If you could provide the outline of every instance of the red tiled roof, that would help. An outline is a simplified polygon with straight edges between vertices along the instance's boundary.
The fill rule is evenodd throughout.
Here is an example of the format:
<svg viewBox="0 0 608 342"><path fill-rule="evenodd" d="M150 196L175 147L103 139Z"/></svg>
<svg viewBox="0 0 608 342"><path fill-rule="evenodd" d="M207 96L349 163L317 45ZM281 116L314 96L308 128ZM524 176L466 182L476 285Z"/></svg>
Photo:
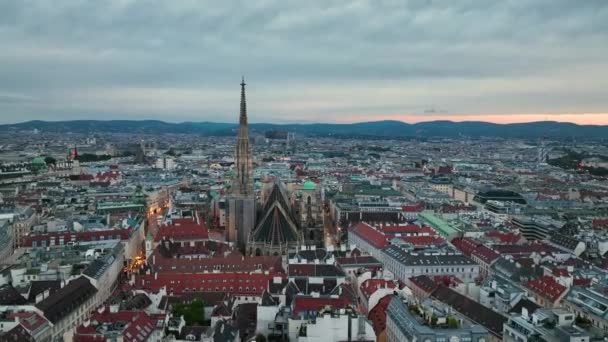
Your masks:
<svg viewBox="0 0 608 342"><path fill-rule="evenodd" d="M433 276L432 279L435 284L439 285L443 285L449 287L454 287L464 282L459 278L455 276L451 275L441 275L439 276Z"/></svg>
<svg viewBox="0 0 608 342"><path fill-rule="evenodd" d="M155 250L153 258L148 259L148 263L152 267L153 271L161 273L200 273L216 271L231 272L237 273L259 271L267 271L275 273L284 273L280 256L255 256L245 257L237 253L233 253L226 256L216 256L209 258L194 258L190 259L182 258L167 258L163 257Z"/></svg>
<svg viewBox="0 0 608 342"><path fill-rule="evenodd" d="M107 338L103 335L98 333L93 329L91 327L92 331L84 330L78 330L81 328L77 328L77 333L74 334L74 342L105 342Z"/></svg>
<svg viewBox="0 0 608 342"><path fill-rule="evenodd" d="M225 273L199 273L195 274L173 273L164 273L140 275L135 284L136 288L146 289L154 291L159 291L162 287L166 287L167 292L175 295L179 295L185 292L208 292L219 291L231 294L242 295L257 296L261 295L268 286L268 282L272 280L274 276L282 276L277 274L249 273Z"/></svg>
<svg viewBox="0 0 608 342"><path fill-rule="evenodd" d="M106 172L97 172L97 174L95 176L96 180L99 181L104 181L117 180L120 175L118 172L114 171L108 171Z"/></svg>
<svg viewBox="0 0 608 342"><path fill-rule="evenodd" d="M565 269L561 268L555 268L552 270L552 274L557 277L570 277L570 276L569 272Z"/></svg>
<svg viewBox="0 0 608 342"><path fill-rule="evenodd" d="M533 243L531 244L520 245L510 244L506 244L494 245L492 248L501 254L522 255L529 255L533 253L546 254L555 253L560 251L556 248L543 243Z"/></svg>
<svg viewBox="0 0 608 342"><path fill-rule="evenodd" d="M381 232L375 229L367 223L361 222L351 227L350 231L369 243L376 248L380 249L384 248L388 245L388 241L386 236Z"/></svg>
<svg viewBox="0 0 608 342"><path fill-rule="evenodd" d="M603 218L599 219L595 219L592 221L592 225L595 227L604 226L608 226L608 218Z"/></svg>
<svg viewBox="0 0 608 342"><path fill-rule="evenodd" d="M471 252L471 256L474 256L480 259L487 264L491 264L492 262L500 257L500 254L495 251L484 245L481 245Z"/></svg>
<svg viewBox="0 0 608 342"><path fill-rule="evenodd" d="M527 282L524 286L532 291L538 295L551 300L552 304L553 303L557 302L563 295L567 291L566 287L556 282L554 278L550 276L544 276Z"/></svg>
<svg viewBox="0 0 608 342"><path fill-rule="evenodd" d="M154 240L159 241L164 238L178 240L201 240L209 238L209 233L207 227L202 223L198 223L194 220L196 219L185 218L181 219L173 219L170 224L160 226Z"/></svg>
<svg viewBox="0 0 608 342"><path fill-rule="evenodd" d="M95 178L94 175L89 174L85 174L83 173L78 176L78 180L86 181L90 181L94 179Z"/></svg>
<svg viewBox="0 0 608 342"><path fill-rule="evenodd" d="M330 306L335 309L340 309L353 304L353 303L343 296L342 297L328 296L321 297L303 296L299 295L294 298L293 305L293 317L297 316L301 312L314 311L318 311L326 306Z"/></svg>
<svg viewBox="0 0 608 342"><path fill-rule="evenodd" d="M470 238L455 238L451 240L452 245L453 245L465 255L470 257L471 253L481 244L479 242Z"/></svg>
<svg viewBox="0 0 608 342"><path fill-rule="evenodd" d="M391 289L398 288L398 285L394 282L389 280L381 279L368 279L361 283L360 290L364 297L367 299L376 291L381 288L387 288Z"/></svg>
<svg viewBox="0 0 608 342"><path fill-rule="evenodd" d="M16 317L18 317L20 323L28 332L32 332L39 328L47 322L46 320L35 312L20 311L18 312L11 312L8 314L8 318L13 319Z"/></svg>
<svg viewBox="0 0 608 342"><path fill-rule="evenodd" d="M522 239L521 235L512 233L506 233L495 231L491 231L486 233L487 237L499 240L502 243L510 244L514 244L518 242Z"/></svg>
<svg viewBox="0 0 608 342"><path fill-rule="evenodd" d="M386 234L396 234L416 236L419 235L436 235L435 231L429 227L422 227L415 224L408 224L404 225L381 225L376 228Z"/></svg>
<svg viewBox="0 0 608 342"><path fill-rule="evenodd" d="M446 241L441 238L436 236L401 236L400 239L416 246L441 245Z"/></svg>
<svg viewBox="0 0 608 342"><path fill-rule="evenodd" d="M575 286L579 286L586 287L590 286L591 284L592 279L588 278L575 278L573 281L573 285Z"/></svg>
<svg viewBox="0 0 608 342"><path fill-rule="evenodd" d="M368 318L372 323L376 335L378 335L385 330L386 326L386 310L393 296L394 295L387 295L380 300L376 306L369 311Z"/></svg>
<svg viewBox="0 0 608 342"><path fill-rule="evenodd" d="M402 206L402 211L405 212L422 212L425 208L425 207L424 203L417 203L419 204L412 205L408 205Z"/></svg>
<svg viewBox="0 0 608 342"><path fill-rule="evenodd" d="M103 308L102 312L95 311L91 316L90 321L99 324L108 323L123 322L127 323L124 329L121 333L124 341L131 342L136 342L145 341L153 332L157 326L157 319L150 316L144 312L140 311L131 311L125 310L116 312L112 312L107 308ZM107 337L97 331L93 325L83 326L85 325L79 325L74 336L74 342L90 342L105 341Z"/></svg>
<svg viewBox="0 0 608 342"><path fill-rule="evenodd" d="M155 328L154 322L149 316L144 314L141 314L136 317L131 322L125 329L123 332L124 342L136 342L145 341L153 332Z"/></svg>

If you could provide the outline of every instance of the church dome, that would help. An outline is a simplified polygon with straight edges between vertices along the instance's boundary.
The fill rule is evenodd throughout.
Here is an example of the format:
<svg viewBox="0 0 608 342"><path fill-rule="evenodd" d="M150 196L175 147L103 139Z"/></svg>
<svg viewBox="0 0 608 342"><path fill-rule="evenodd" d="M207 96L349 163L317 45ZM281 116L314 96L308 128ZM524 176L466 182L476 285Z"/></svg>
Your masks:
<svg viewBox="0 0 608 342"><path fill-rule="evenodd" d="M46 165L46 163L43 157L37 157L32 160L32 164L37 165Z"/></svg>
<svg viewBox="0 0 608 342"><path fill-rule="evenodd" d="M302 190L316 190L316 184L313 182L309 180L307 180L303 185Z"/></svg>

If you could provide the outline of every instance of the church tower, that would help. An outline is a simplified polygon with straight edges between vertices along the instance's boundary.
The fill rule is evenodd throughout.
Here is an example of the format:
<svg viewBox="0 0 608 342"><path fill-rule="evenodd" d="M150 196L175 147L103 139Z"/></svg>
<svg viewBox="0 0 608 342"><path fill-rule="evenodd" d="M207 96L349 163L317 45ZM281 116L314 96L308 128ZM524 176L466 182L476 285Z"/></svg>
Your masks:
<svg viewBox="0 0 608 342"><path fill-rule="evenodd" d="M244 77L241 83L241 96L239 122L239 127L235 149L235 168L236 174L232 184L231 193L228 199L227 216L226 214L227 223L226 240L235 244L240 250L244 252L247 241L255 223L255 203L253 183L252 154L252 150L249 144L247 121L247 114Z"/></svg>
<svg viewBox="0 0 608 342"><path fill-rule="evenodd" d="M236 145L235 158L236 178L233 185L233 194L248 197L253 195L252 155L251 148L249 144L246 102L244 77L241 84L241 96L239 122L239 127Z"/></svg>

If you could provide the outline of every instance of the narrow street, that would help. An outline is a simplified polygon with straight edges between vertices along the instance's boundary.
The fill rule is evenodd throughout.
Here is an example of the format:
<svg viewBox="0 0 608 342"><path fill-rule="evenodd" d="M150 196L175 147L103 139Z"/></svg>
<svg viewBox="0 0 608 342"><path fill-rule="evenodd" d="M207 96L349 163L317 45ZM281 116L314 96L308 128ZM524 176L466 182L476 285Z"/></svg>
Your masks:
<svg viewBox="0 0 608 342"><path fill-rule="evenodd" d="M337 231L336 226L333 224L331 212L324 207L323 213L324 237L324 244L327 249L330 245L337 249L338 245L338 241L336 237L336 233Z"/></svg>

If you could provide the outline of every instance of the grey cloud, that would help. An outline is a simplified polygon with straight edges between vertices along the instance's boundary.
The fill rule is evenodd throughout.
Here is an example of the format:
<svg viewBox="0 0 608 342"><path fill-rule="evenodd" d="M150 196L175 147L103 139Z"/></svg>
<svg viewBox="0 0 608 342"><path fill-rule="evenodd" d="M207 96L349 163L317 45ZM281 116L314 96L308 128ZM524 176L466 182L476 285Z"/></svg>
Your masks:
<svg viewBox="0 0 608 342"><path fill-rule="evenodd" d="M101 111L119 116L165 118L162 113L138 104L134 99L115 96L122 89L137 89L138 100L150 96L144 89L160 89L152 100L162 102L157 96L168 96L162 108L183 114L170 116L173 120L214 119L218 111L227 114L235 112L236 104L227 100L234 94L238 95L238 78L245 73L251 87L259 87L260 118L281 120L286 109L305 121L309 114L337 120L349 113L423 110L434 103L450 112L468 113L595 111L606 110L608 99L597 98L596 92L607 85L608 2L602 1L538 0L484 1L469 0L455 1L336 1L314 0L295 2L280 0L244 1L99 1L0 1L0 93L21 93L38 100L35 105L0 102L0 110L22 113L24 118L46 119L51 111L54 118L88 116ZM569 82L574 78L585 79L573 89L533 89ZM221 100L196 101L193 97L216 92L225 94ZM368 89L388 87L403 89L386 95ZM594 66L582 74L572 73L580 65ZM85 101L95 90L107 98ZM295 105L292 109L284 105L285 97ZM342 87L339 92L326 86ZM456 91L444 86L448 81ZM320 87L328 92L319 94Z"/></svg>

